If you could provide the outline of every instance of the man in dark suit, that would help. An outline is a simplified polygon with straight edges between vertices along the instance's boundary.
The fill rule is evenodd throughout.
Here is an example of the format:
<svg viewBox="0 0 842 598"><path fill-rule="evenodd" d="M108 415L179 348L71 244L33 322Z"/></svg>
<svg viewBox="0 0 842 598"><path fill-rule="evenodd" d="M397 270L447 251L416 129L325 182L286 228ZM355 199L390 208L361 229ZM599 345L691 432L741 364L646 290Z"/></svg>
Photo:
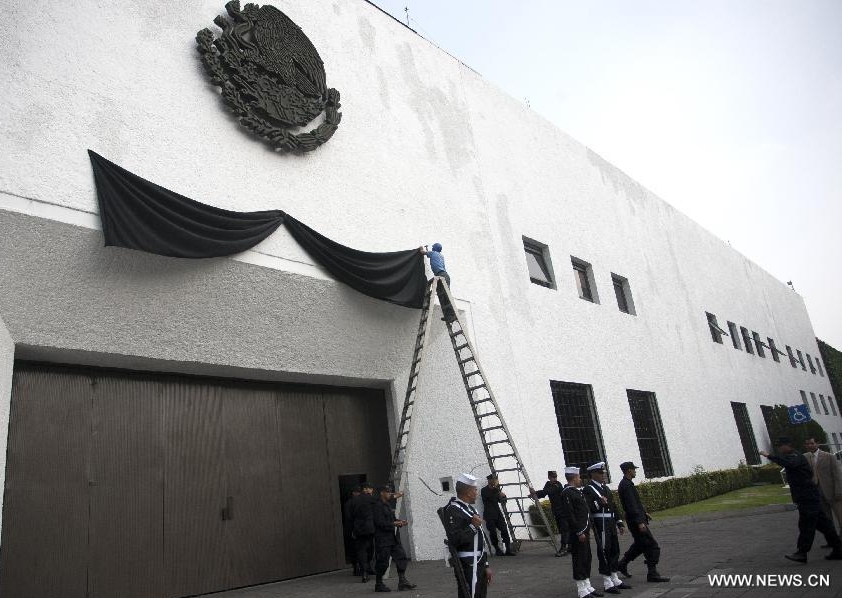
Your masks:
<svg viewBox="0 0 842 598"><path fill-rule="evenodd" d="M670 578L662 577L657 568L660 556L660 547L652 534L648 524L651 519L649 515L645 510L637 490L632 480L636 475L637 466L630 462L623 462L620 466L624 476L618 485L618 494L625 513L627 525L635 541L618 563L618 570L626 576L631 577L627 568L628 564L643 553L648 568L647 581L652 582L668 582Z"/></svg>
<svg viewBox="0 0 842 598"><path fill-rule="evenodd" d="M568 540L569 532L566 519L563 514L562 503L562 491L565 486L558 479L557 471L551 470L548 473L548 480L542 490L536 491L530 487L530 493L539 499L548 497L550 501L551 510L560 534L560 541L559 548L555 556L559 557L568 554Z"/></svg>
<svg viewBox="0 0 842 598"><path fill-rule="evenodd" d="M376 577L375 592L388 592L392 590L383 582L383 577L388 569L390 557L395 563L399 577L398 590L405 590L413 589L417 586L409 582L405 575L408 559L402 546L398 532L399 528L408 525L408 521L396 518L392 504L393 496L392 489L386 485L378 487L380 499L374 503L373 510L374 533L376 558L375 569Z"/></svg>
<svg viewBox="0 0 842 598"><path fill-rule="evenodd" d="M817 531L822 532L833 551L824 558L831 560L842 560L842 544L832 521L823 511L818 487L813 480L813 472L805 456L795 451L792 438L782 437L776 440L778 456L772 455L765 451L760 451L760 455L785 468L787 481L789 485L793 502L798 506L799 516L799 533L796 552L785 555L787 559L802 563L807 563L807 554L811 548Z"/></svg>
<svg viewBox="0 0 842 598"><path fill-rule="evenodd" d="M493 473L487 476L488 483L481 491L483 506L483 516L490 535L490 539L497 556L514 556L511 547L511 542L505 510L506 494L501 490L497 475ZM505 552L500 549L498 538L498 529L502 538L505 548Z"/></svg>

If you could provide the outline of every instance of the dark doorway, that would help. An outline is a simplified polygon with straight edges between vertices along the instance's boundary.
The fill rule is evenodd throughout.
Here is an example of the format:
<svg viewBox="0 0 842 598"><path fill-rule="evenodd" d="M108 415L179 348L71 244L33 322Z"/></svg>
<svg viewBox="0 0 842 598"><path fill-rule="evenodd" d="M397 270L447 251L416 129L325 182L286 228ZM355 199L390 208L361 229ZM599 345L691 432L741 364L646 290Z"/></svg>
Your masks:
<svg viewBox="0 0 842 598"><path fill-rule="evenodd" d="M390 454L384 393L378 390L278 384L17 363L13 380L0 562L0 592L4 596L37 596L41 598L159 597L174 598L263 583L342 568L345 563L341 508L344 491L334 483L343 471L365 471L383 480L388 472Z"/></svg>

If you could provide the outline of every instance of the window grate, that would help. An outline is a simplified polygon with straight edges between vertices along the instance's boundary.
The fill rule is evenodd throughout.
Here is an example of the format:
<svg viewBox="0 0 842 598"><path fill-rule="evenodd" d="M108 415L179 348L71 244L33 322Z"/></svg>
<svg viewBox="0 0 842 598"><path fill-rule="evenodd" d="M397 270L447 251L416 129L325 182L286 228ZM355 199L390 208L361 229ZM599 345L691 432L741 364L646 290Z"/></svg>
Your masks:
<svg viewBox="0 0 842 598"><path fill-rule="evenodd" d="M627 389L628 400L638 442L643 471L647 478L672 476L673 470L655 394L650 392Z"/></svg>
<svg viewBox="0 0 842 598"><path fill-rule="evenodd" d="M593 396L591 385L556 381L550 383L566 466L585 468L600 461L606 461L604 446Z"/></svg>
<svg viewBox="0 0 842 598"><path fill-rule="evenodd" d="M760 464L760 456L747 408L746 403L731 402L732 409L745 456L747 465L756 465Z"/></svg>

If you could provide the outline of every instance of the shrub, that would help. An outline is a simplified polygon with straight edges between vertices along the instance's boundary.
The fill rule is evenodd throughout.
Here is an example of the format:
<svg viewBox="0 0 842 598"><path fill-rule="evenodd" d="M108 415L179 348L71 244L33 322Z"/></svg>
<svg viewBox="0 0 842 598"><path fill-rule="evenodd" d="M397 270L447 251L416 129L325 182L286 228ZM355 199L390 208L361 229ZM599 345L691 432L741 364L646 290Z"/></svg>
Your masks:
<svg viewBox="0 0 842 598"><path fill-rule="evenodd" d="M779 472L774 480L770 472L773 468L777 473L781 468L768 466L757 469L764 470L761 478L756 469L746 466L742 461L737 468L710 472L705 471L703 467L697 465L690 476L673 478L664 481L644 482L636 485L642 501L649 512L653 512L676 506L687 504L749 486L758 481L766 481L767 476L770 482L779 483L781 479ZM540 501L554 534L558 533L551 511L549 500ZM542 525L537 509L533 503L529 510L533 524ZM619 499L615 491L613 496L621 518L625 519ZM547 535L542 528L532 528L540 535Z"/></svg>

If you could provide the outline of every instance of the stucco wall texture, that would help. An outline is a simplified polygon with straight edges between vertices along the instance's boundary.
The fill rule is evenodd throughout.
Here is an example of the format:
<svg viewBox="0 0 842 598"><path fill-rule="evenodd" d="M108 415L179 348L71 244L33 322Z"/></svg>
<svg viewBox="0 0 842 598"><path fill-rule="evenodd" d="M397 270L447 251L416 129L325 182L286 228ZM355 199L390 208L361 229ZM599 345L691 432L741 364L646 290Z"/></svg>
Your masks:
<svg viewBox="0 0 842 598"><path fill-rule="evenodd" d="M14 26L0 41L5 102L0 103L0 132L6 157L0 171L0 312L22 357L168 371L385 387L393 401L392 416L400 411L418 312L366 298L329 279L282 230L238 259L178 260L103 246L87 147L138 174L195 200L238 211L281 208L338 242L372 251L404 249L441 241L453 284L489 380L535 483L564 464L549 380L592 384L610 468L640 458L625 389L655 392L675 473L731 467L744 458L729 401L747 402L758 444L768 442L759 405L799 403L801 392L832 395L828 379L740 351L711 342L704 311L716 314L721 327L729 320L813 356L819 354L805 304L797 294L613 166L453 58L363 0L275 2L308 35L325 62L328 85L341 90L343 122L331 142L304 156L277 155L245 131L223 108L217 92L206 79L195 48L194 34L224 12L223 1L180 4L79 2L18 4L7 7ZM446 500L424 487L463 470L488 473L444 327L437 328L416 414L409 492L410 542L414 558L439 558L442 537L434 509ZM556 280L556 290L530 283L521 238L525 236L548 245ZM599 303L584 302L577 295L570 256L592 263ZM637 315L621 314L614 299L610 273L628 278ZM817 416L828 432L842 432L840 417ZM9 395L0 351L0 392Z"/></svg>

